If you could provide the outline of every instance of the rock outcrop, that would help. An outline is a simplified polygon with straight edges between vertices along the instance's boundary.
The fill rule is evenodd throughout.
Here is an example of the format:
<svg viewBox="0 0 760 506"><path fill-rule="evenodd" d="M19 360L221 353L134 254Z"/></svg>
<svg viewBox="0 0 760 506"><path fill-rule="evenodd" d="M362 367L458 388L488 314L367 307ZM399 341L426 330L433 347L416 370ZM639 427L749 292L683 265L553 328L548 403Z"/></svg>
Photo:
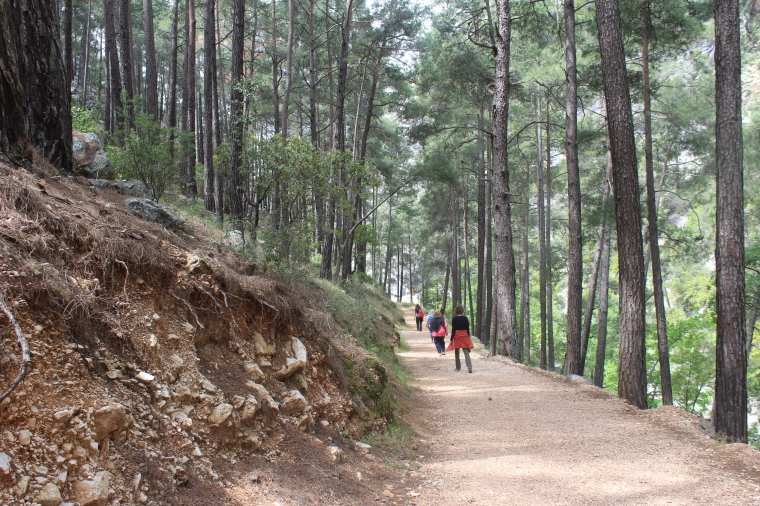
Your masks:
<svg viewBox="0 0 760 506"><path fill-rule="evenodd" d="M93 133L88 133L73 131L73 141L72 152L74 160L74 168L75 172L88 178L109 180L115 178L115 170L97 135Z"/></svg>

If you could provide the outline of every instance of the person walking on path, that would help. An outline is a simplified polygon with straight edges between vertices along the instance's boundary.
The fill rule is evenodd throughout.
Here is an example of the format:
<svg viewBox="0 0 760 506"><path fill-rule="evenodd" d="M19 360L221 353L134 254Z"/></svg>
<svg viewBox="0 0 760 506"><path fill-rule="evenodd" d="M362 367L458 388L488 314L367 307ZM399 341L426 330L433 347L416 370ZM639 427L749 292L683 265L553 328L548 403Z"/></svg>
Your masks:
<svg viewBox="0 0 760 506"><path fill-rule="evenodd" d="M424 312L420 305L418 304L415 308L415 317L417 329L418 331L422 331L422 325L424 318Z"/></svg>
<svg viewBox="0 0 760 506"><path fill-rule="evenodd" d="M445 355L445 338L448 332L445 319L441 312L435 312L433 320L430 320L429 327L434 342L439 355Z"/></svg>
<svg viewBox="0 0 760 506"><path fill-rule="evenodd" d="M470 354L470 350L474 347L470 337L469 328L469 320L464 314L464 310L463 306L459 305L454 309L455 315L452 320L451 333L451 340L449 345L445 351L455 350L455 370L460 372L461 366L459 350L462 349L464 354L465 360L469 373L473 372Z"/></svg>
<svg viewBox="0 0 760 506"><path fill-rule="evenodd" d="M430 328L431 321L434 319L435 311L431 309L427 317L426 322L426 327L427 327L430 334L431 340L431 342L435 342L434 338L432 334L432 330Z"/></svg>

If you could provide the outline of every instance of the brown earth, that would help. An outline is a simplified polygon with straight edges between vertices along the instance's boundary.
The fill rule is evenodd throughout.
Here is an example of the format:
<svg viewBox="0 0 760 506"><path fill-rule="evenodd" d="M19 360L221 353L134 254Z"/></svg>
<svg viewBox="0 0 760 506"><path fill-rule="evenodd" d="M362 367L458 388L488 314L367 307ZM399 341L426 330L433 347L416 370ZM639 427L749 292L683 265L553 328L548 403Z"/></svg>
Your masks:
<svg viewBox="0 0 760 506"><path fill-rule="evenodd" d="M713 440L699 428L699 419L673 406L641 411L611 394L586 383L567 381L563 376L526 367L501 358L487 357L487 352L477 349L473 354L473 374L454 371L454 352L439 357L426 331L407 330L402 335L412 350L401 353L416 378L419 390L415 413L423 443L420 448L421 495L414 500L418 506L473 505L760 505L760 451L745 444L726 444ZM406 321L414 328L411 310L406 310Z"/></svg>
<svg viewBox="0 0 760 506"><path fill-rule="evenodd" d="M70 505L75 502L77 484L101 494L95 504L197 505L314 504L360 505L409 479L408 473L385 464L395 456L356 447L356 438L387 425L387 410L379 400L388 386L378 361L352 342L339 310L325 308L325 289L305 278L290 280L267 275L253 275L256 267L195 224L173 232L148 222L122 204L125 198L109 190L99 191L82 178L63 177L37 159L31 173L0 162L0 298L12 316L0 315L0 393L9 387L22 365L12 319L19 324L32 352L28 374L0 405L0 505L31 505L53 486ZM386 315L351 316L388 339L387 347L397 339L393 320ZM91 484L99 477L108 479L105 491ZM115 415L104 422L103 409Z"/></svg>

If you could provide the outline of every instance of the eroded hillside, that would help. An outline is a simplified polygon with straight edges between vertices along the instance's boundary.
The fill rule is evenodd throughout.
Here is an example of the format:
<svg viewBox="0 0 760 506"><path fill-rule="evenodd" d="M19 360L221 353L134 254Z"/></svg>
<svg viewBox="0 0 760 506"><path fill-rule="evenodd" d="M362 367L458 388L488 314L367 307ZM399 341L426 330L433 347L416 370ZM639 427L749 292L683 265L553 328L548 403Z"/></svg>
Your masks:
<svg viewBox="0 0 760 506"><path fill-rule="evenodd" d="M318 491L323 475L333 480L329 466L354 461L350 479L357 488L370 463L350 439L384 426L392 416L387 372L379 360L359 346L345 328L359 325L381 347L392 347L398 316L391 311L379 316L369 311L354 315L341 314L340 308L325 309L329 289L307 279L286 282L268 275L252 275L256 269L243 258L202 240L193 229L169 231L146 221L123 205L124 196L94 188L84 180L2 166L0 178L0 296L22 329L33 354L29 374L0 406L0 504L79 502L83 504L236 504L229 477L243 472L233 465L257 455L265 463L300 450L289 445L298 443L315 463L313 488ZM20 356L11 320L1 317L0 390L7 388L19 370ZM276 464L267 473L250 477L250 483L276 479Z"/></svg>

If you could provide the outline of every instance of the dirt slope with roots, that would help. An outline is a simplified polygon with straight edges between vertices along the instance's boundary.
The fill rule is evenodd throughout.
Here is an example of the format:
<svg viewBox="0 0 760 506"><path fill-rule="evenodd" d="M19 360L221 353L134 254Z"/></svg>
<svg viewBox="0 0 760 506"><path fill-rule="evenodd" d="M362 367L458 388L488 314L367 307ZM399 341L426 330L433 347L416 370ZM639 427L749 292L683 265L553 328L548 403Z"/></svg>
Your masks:
<svg viewBox="0 0 760 506"><path fill-rule="evenodd" d="M297 285L270 276L253 275L256 266L200 237L202 230L169 231L145 221L123 205L123 196L90 187L86 180L59 176L37 162L32 173L0 164L0 297L28 340L32 355L30 373L0 406L0 504L140 504L156 505L267 504L362 504L365 496L382 494L386 481L404 477L354 443L356 438L389 422L386 376L378 360L355 345L336 322L333 313L318 305L326 299L322 287L304 279ZM0 392L12 382L22 364L10 317L0 315ZM386 316L370 323L393 336L395 323Z"/></svg>

